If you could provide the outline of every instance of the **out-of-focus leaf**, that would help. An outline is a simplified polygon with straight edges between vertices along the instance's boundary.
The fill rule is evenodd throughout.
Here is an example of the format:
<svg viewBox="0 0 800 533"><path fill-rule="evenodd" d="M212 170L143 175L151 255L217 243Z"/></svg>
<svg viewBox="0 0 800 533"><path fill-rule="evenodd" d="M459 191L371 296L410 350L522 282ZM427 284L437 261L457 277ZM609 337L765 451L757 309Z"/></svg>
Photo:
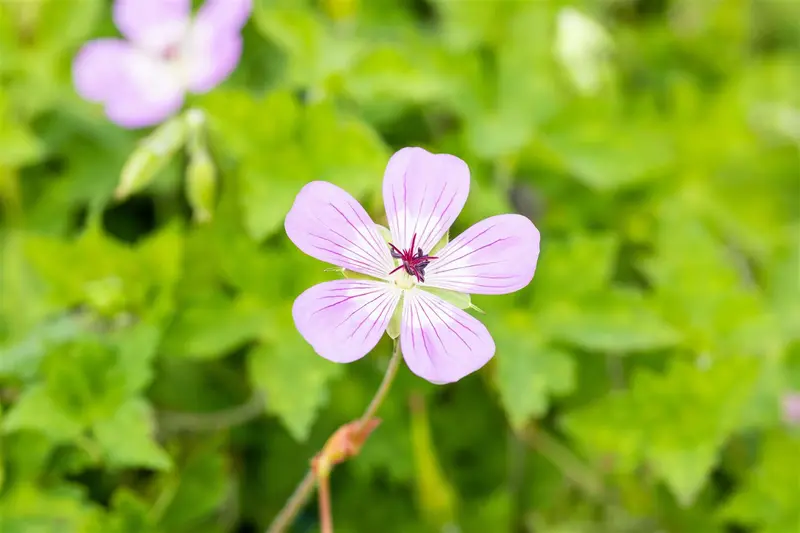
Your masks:
<svg viewBox="0 0 800 533"><path fill-rule="evenodd" d="M644 299L640 293L625 289L620 289L595 297L585 304L572 306L568 305L559 305L548 308L542 319L542 327L553 337L576 345L585 349L618 353L666 348L675 345L680 339L680 334L660 317Z"/></svg>
<svg viewBox="0 0 800 533"><path fill-rule="evenodd" d="M239 297L232 301L226 298L215 299L183 310L171 325L167 332L163 347L164 353L178 356L203 359L221 357L248 340L255 338L272 318L272 314L263 308L261 304L245 297Z"/></svg>
<svg viewBox="0 0 800 533"><path fill-rule="evenodd" d="M85 425L108 418L117 411L124 401L126 394L126 378L124 369L120 362L119 352L113 347L96 341L88 340L61 345L58 349L51 352L43 364L43 372L45 379L45 389L48 396L62 413Z"/></svg>
<svg viewBox="0 0 800 533"><path fill-rule="evenodd" d="M675 360L664 375L642 370L637 374L629 391L612 393L602 400L567 416L566 426L581 442L587 451L596 457L610 452L620 468L629 470L644 460L667 485L684 506L691 504L697 497L718 457L719 450L723 443L742 423L743 410L753 393L759 370L759 360L752 358L729 358L712 362L710 368L704 368L703 364Z"/></svg>
<svg viewBox="0 0 800 533"><path fill-rule="evenodd" d="M523 430L531 418L543 416L547 411L551 397L569 394L575 386L574 363L568 354L547 344L546 340L536 331L536 318L531 314L520 311L512 311L492 320L492 333L497 345L495 382L502 403L512 427L518 431Z"/></svg>
<svg viewBox="0 0 800 533"><path fill-rule="evenodd" d="M669 167L674 156L668 140L655 125L641 124L629 119L618 119L612 123L613 129L609 127L608 117L599 117L594 120L588 116L577 122L570 121L563 128L549 132L544 139L545 144L560 157L565 168L579 180L589 187L600 190L613 190L648 178L652 178ZM635 151L630 150L630 146L637 146Z"/></svg>
<svg viewBox="0 0 800 533"><path fill-rule="evenodd" d="M792 533L800 521L800 483L796 469L792 466L800 453L800 439L797 434L776 431L768 434L762 446L758 463L748 474L743 489L734 496L723 509L722 515L729 521L771 533Z"/></svg>
<svg viewBox="0 0 800 533"><path fill-rule="evenodd" d="M178 475L178 482L171 499L158 524L163 531L196 531L208 516L221 506L231 489L230 465L227 458L216 449L218 445L212 440L199 448L187 458Z"/></svg>
<svg viewBox="0 0 800 533"><path fill-rule="evenodd" d="M80 422L61 410L57 403L50 397L44 386L38 385L28 389L12 409L5 416L3 423L3 429L6 434L27 429L40 431L56 442L63 442L77 437L81 431L82 427Z"/></svg>
<svg viewBox="0 0 800 533"><path fill-rule="evenodd" d="M280 337L252 350L248 357L248 371L250 379L255 386L264 392L269 412L278 416L291 435L298 441L306 440L320 408L324 406L328 400L327 383L341 372L342 366L322 358L304 341L291 324L283 321Z"/></svg>
<svg viewBox="0 0 800 533"><path fill-rule="evenodd" d="M22 484L15 487L0 499L0 523L3 533L40 533L51 532L76 533L91 532L100 515L99 509L87 501L78 487L67 485L62 485L45 490L30 484Z"/></svg>
<svg viewBox="0 0 800 533"><path fill-rule="evenodd" d="M414 395L411 399L411 432L412 448L416 472L416 489L417 505L425 520L432 529L440 530L453 524L456 517L458 501L456 492L442 471L430 431L430 424L427 414L424 397Z"/></svg>
<svg viewBox="0 0 800 533"><path fill-rule="evenodd" d="M560 301L579 298L603 288L608 284L613 273L618 247L617 238L611 234L600 234L596 235L576 234L566 241L547 241L543 243L535 278L534 287L537 301L544 305Z"/></svg>
<svg viewBox="0 0 800 533"><path fill-rule="evenodd" d="M159 470L164 470L170 468L171 460L164 450L153 440L153 424L152 415L147 404L144 400L136 398L128 401L119 408L110 418L100 421L93 426L94 434L107 458L109 466L113 468L141 467Z"/></svg>
<svg viewBox="0 0 800 533"><path fill-rule="evenodd" d="M690 217L690 213L673 203L663 207L656 244L656 255L645 263L646 270L655 287L655 302L666 319L685 334L689 343L698 351L708 350L728 352L776 354L784 344L777 323L767 314L763 301L748 278L751 274L745 258L732 248L726 248L703 223Z"/></svg>

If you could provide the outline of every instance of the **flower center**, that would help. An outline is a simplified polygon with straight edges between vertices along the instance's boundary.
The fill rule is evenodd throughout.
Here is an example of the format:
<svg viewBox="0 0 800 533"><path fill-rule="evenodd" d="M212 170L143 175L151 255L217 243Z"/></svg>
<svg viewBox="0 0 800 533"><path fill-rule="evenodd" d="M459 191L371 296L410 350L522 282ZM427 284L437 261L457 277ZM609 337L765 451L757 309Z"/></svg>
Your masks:
<svg viewBox="0 0 800 533"><path fill-rule="evenodd" d="M397 276L396 283L402 288L411 288L414 284L412 277L416 279L416 282L424 282L424 272L431 260L437 259L437 257L425 255L420 247L416 247L416 254L415 252L416 234L414 234L412 240L410 248L405 250L400 250L393 244L389 242L392 258L401 260L401 264L389 273L390 275L402 270L402 276Z"/></svg>

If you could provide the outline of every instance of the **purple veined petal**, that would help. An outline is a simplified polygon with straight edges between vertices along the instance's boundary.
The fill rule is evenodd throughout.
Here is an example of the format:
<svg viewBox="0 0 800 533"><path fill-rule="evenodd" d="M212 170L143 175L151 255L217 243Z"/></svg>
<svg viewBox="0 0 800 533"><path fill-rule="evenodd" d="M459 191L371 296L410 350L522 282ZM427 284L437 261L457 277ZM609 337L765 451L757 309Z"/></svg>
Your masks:
<svg viewBox="0 0 800 533"><path fill-rule="evenodd" d="M253 8L253 4L252 0L206 0L198 12L196 20L202 24L207 24L214 27L217 32L224 33L238 33L243 28L251 14Z"/></svg>
<svg viewBox="0 0 800 533"><path fill-rule="evenodd" d="M446 154L433 154L421 148L403 148L393 155L388 164L384 175L383 196L394 245L403 250L410 248L412 239L416 233L415 248L420 246L425 254L443 237L462 209L469 193L470 175L468 166L459 158Z"/></svg>
<svg viewBox="0 0 800 533"><path fill-rule="evenodd" d="M88 100L103 103L108 117L114 122L126 128L146 127L159 123L180 109L183 101L183 88L177 72L169 63L155 58L123 41L112 39L100 39L86 44L77 55L73 64L73 75L77 93Z"/></svg>
<svg viewBox="0 0 800 533"><path fill-rule="evenodd" d="M301 251L320 260L357 272L378 278L386 278L394 266L388 247L378 232L374 223L362 206L349 194L337 186L327 182L316 181L306 184L298 194L292 207L286 217L284 226L288 236Z"/></svg>
<svg viewBox="0 0 800 533"><path fill-rule="evenodd" d="M401 291L388 283L368 280L335 280L316 285L306 290L295 300L292 311L297 329L319 355L334 362L348 363L361 358L372 350L381 338L398 303Z"/></svg>
<svg viewBox="0 0 800 533"><path fill-rule="evenodd" d="M432 260L425 270L425 285L471 294L504 294L514 292L528 285L534 276L539 254L540 235L538 230L530 220L519 214L505 214L488 218L470 227L436 254L438 259Z"/></svg>
<svg viewBox="0 0 800 533"><path fill-rule="evenodd" d="M178 44L186 33L191 16L191 0L115 0L113 8L113 18L117 27L123 35L139 46L155 54L163 53L168 47Z"/></svg>
<svg viewBox="0 0 800 533"><path fill-rule="evenodd" d="M187 73L189 91L196 93L205 93L217 86L233 72L238 64L241 57L243 43L241 35L236 31L221 30L206 19L198 18L189 31L188 37L183 49L183 60Z"/></svg>
<svg viewBox="0 0 800 533"><path fill-rule="evenodd" d="M442 384L454 382L481 368L491 359L495 352L495 343L484 325L473 317L449 303L436 296L419 289L413 289L404 293L400 341L404 358L410 370L417 375L435 384Z"/></svg>

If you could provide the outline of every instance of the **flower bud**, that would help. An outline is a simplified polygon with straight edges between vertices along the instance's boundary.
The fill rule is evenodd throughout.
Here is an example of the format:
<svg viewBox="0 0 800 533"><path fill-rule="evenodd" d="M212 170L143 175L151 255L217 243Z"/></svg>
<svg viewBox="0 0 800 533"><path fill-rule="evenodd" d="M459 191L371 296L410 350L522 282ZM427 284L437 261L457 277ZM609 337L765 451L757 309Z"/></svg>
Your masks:
<svg viewBox="0 0 800 533"><path fill-rule="evenodd" d="M120 181L115 192L115 198L120 199L125 198L149 185L160 170L166 166L175 152L183 146L186 140L186 127L184 121L180 116L170 120L159 127L141 142L128 159L122 169Z"/></svg>
<svg viewBox="0 0 800 533"><path fill-rule="evenodd" d="M199 149L190 153L186 179L186 198L192 209L194 217L197 222L206 222L211 219L216 198L217 179L215 166L206 149Z"/></svg>

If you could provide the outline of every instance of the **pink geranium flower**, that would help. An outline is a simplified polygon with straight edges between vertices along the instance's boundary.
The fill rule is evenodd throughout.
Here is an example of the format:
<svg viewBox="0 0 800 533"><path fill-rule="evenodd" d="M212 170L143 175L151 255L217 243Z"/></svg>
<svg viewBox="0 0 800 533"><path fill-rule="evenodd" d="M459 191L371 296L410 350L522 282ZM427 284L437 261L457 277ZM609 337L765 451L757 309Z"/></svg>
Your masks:
<svg viewBox="0 0 800 533"><path fill-rule="evenodd" d="M83 46L73 63L73 77L77 92L86 100L102 103L109 118L123 127L136 128L157 124L181 109L186 92L203 93L212 89L232 73L239 61L242 49L241 31L251 12L253 0L207 0L194 18L191 9L191 0L116 0L113 9L114 22L126 40L107 38L93 40Z"/></svg>
<svg viewBox="0 0 800 533"><path fill-rule="evenodd" d="M342 279L321 283L303 292L294 302L293 315L298 330L321 357L344 364L359 359L375 348L397 309L401 315L399 336L404 359L412 372L436 384L454 382L484 366L495 353L495 343L484 325L461 309L433 293L438 289L476 294L507 294L525 287L534 275L539 253L539 232L531 221L517 213L493 216L474 225L431 256L430 251L445 235L465 204L471 183L468 165L453 155L432 154L420 148L404 148L391 157L384 175L383 194L392 241L388 243L363 207L351 195L333 184L319 181L307 184L299 193L284 222L287 235L306 255L370 277L363 279Z"/></svg>

